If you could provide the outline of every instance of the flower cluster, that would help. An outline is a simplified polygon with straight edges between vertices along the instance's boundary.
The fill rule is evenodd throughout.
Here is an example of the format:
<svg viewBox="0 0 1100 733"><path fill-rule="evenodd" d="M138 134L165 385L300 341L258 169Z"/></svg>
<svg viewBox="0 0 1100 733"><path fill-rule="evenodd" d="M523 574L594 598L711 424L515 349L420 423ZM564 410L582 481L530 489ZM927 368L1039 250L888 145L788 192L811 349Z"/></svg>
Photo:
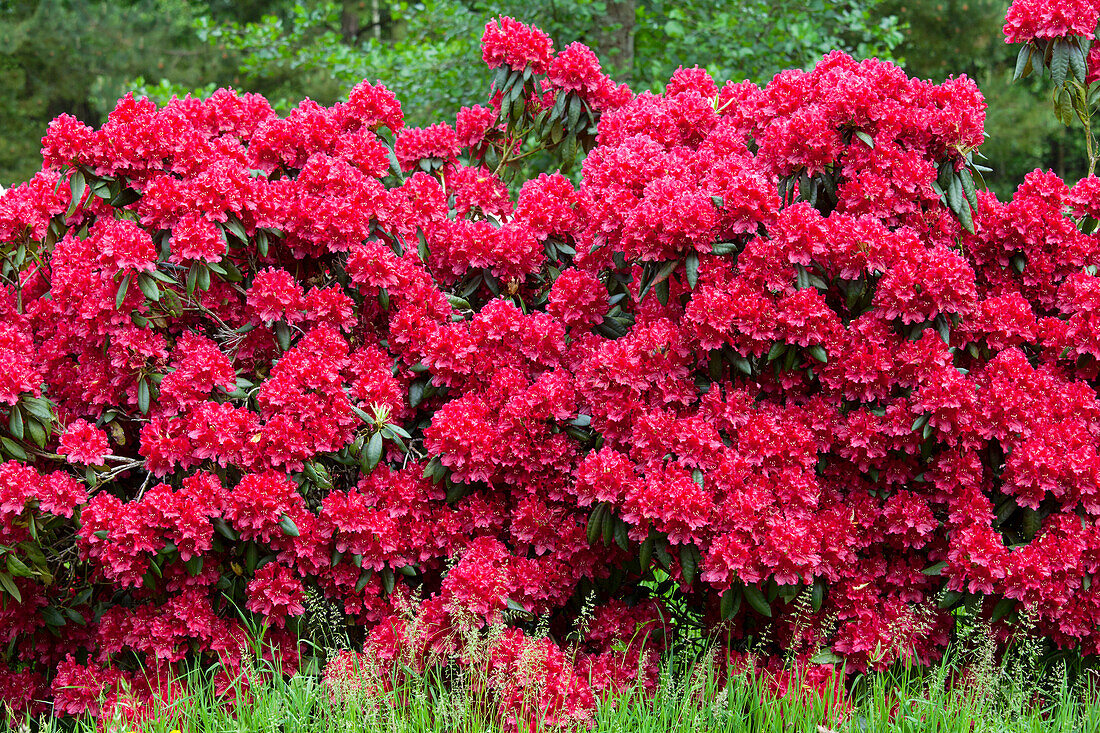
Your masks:
<svg viewBox="0 0 1100 733"><path fill-rule="evenodd" d="M1076 0L1058 3L1047 0L1014 0L1006 15L1003 31L1007 43L1024 43L1038 39L1049 39L1070 36L1079 36L1089 39L1093 39L1100 13L1100 5L1090 0Z"/></svg>

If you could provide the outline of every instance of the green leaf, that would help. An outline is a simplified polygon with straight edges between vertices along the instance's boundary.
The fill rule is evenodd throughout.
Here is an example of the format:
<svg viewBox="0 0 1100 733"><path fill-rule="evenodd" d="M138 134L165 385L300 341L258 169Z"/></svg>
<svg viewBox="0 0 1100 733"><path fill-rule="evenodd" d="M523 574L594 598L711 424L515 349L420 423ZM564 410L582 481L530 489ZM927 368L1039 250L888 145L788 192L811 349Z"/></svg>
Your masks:
<svg viewBox="0 0 1100 733"><path fill-rule="evenodd" d="M401 437L407 440L411 440L413 438L405 429L398 425L391 423L387 423L384 427L385 430L389 430Z"/></svg>
<svg viewBox="0 0 1100 733"><path fill-rule="evenodd" d="M579 118L581 111L581 99L576 95L572 95L569 104L567 129L575 133L578 129Z"/></svg>
<svg viewBox="0 0 1100 733"><path fill-rule="evenodd" d="M8 554L6 562L8 573L15 577L34 577L36 573L14 554Z"/></svg>
<svg viewBox="0 0 1100 733"><path fill-rule="evenodd" d="M184 562L184 566L186 570L191 577L196 577L201 573L203 566L203 555L197 555Z"/></svg>
<svg viewBox="0 0 1100 733"><path fill-rule="evenodd" d="M1069 42L1069 69L1073 77L1083 84L1086 81L1087 71L1086 57L1084 51L1078 42L1078 38Z"/></svg>
<svg viewBox="0 0 1100 733"><path fill-rule="evenodd" d="M875 147L874 140L868 133L862 130L856 130L854 133L855 136L862 141L869 147L873 150Z"/></svg>
<svg viewBox="0 0 1100 733"><path fill-rule="evenodd" d="M258 230L255 239L258 256L266 258L268 256L269 250L269 237L266 231L262 229ZM396 160L393 156L392 150L387 149L392 162L396 162Z"/></svg>
<svg viewBox="0 0 1100 733"><path fill-rule="evenodd" d="M44 424L52 423L54 418L50 402L42 398L23 396L21 403L25 410Z"/></svg>
<svg viewBox="0 0 1100 733"><path fill-rule="evenodd" d="M24 423L27 433L31 433L31 439L38 448L46 448L46 427L41 424L38 420L33 417L27 417Z"/></svg>
<svg viewBox="0 0 1100 733"><path fill-rule="evenodd" d="M381 576L382 578L382 584L386 595L392 594L395 583L395 579L393 571L388 567L383 569Z"/></svg>
<svg viewBox="0 0 1100 733"><path fill-rule="evenodd" d="M143 273L138 279L138 285L142 292L150 301L157 302L160 300L161 292L156 280Z"/></svg>
<svg viewBox="0 0 1100 733"><path fill-rule="evenodd" d="M116 310L122 307L130 282L130 274L126 274L122 279L115 296L115 304Z"/></svg>
<svg viewBox="0 0 1100 733"><path fill-rule="evenodd" d="M734 587L727 590L722 594L720 602L720 613L722 621L731 619L739 610L743 599L743 594L740 587Z"/></svg>
<svg viewBox="0 0 1100 733"><path fill-rule="evenodd" d="M224 518L218 517L213 519L213 524L214 528L217 532L228 540L235 542L239 540L239 535Z"/></svg>
<svg viewBox="0 0 1100 733"><path fill-rule="evenodd" d="M275 323L274 329L277 342L281 350L285 352L289 350L291 346L291 332L288 324L284 321L279 321Z"/></svg>
<svg viewBox="0 0 1100 733"><path fill-rule="evenodd" d="M1017 601L1014 599L1008 598L1004 598L994 606L991 618L992 622L996 623L1012 612L1015 608Z"/></svg>
<svg viewBox="0 0 1100 733"><path fill-rule="evenodd" d="M766 361L770 362L782 356L787 351L787 344L780 342L776 342L771 348L767 356Z"/></svg>
<svg viewBox="0 0 1100 733"><path fill-rule="evenodd" d="M373 575L373 571L369 569L362 570L356 583L355 588L355 593L361 592L366 586Z"/></svg>
<svg viewBox="0 0 1100 733"><path fill-rule="evenodd" d="M382 454L383 440L380 432L375 432L371 437L364 451L365 458L361 467L365 467L365 472L370 473L377 466L381 459Z"/></svg>
<svg viewBox="0 0 1100 733"><path fill-rule="evenodd" d="M243 243L247 243L249 240L242 223L234 217L230 216L224 225L227 230Z"/></svg>
<svg viewBox="0 0 1100 733"><path fill-rule="evenodd" d="M614 541L624 552L629 550L629 540L627 532L627 524L620 518L616 518L614 526L613 535Z"/></svg>
<svg viewBox="0 0 1100 733"><path fill-rule="evenodd" d="M11 408L8 426L12 436L18 440L24 440L24 423L21 410L17 404Z"/></svg>
<svg viewBox="0 0 1100 733"><path fill-rule="evenodd" d="M197 267L198 271L196 283L197 287L202 291L208 291L211 285L210 270L205 264L198 264Z"/></svg>
<svg viewBox="0 0 1100 733"><path fill-rule="evenodd" d="M192 296L197 286L198 281L199 265L196 263L191 266L186 277L186 292L189 297Z"/></svg>
<svg viewBox="0 0 1100 733"><path fill-rule="evenodd" d="M409 403L411 407L416 408L421 402L423 398L426 386L424 381L417 380L410 384L409 393Z"/></svg>
<svg viewBox="0 0 1100 733"><path fill-rule="evenodd" d="M822 363L827 363L828 359L827 353L823 347L819 345L815 345L807 348L807 353L816 360Z"/></svg>
<svg viewBox="0 0 1100 733"><path fill-rule="evenodd" d="M1061 87L1065 81L1069 70L1070 58L1070 53L1069 42L1063 39L1059 39L1055 44L1052 52L1050 64L1052 79L1055 87Z"/></svg>
<svg viewBox="0 0 1100 733"><path fill-rule="evenodd" d="M650 289L662 282L666 281L679 264L679 260L671 260L664 263L650 281L644 286L639 294L639 300L643 299Z"/></svg>
<svg viewBox="0 0 1100 733"><path fill-rule="evenodd" d="M934 564L923 569L922 573L927 576L939 576L947 565L947 561L942 561Z"/></svg>
<svg viewBox="0 0 1100 733"><path fill-rule="evenodd" d="M679 557L684 580L688 585L692 585L698 569L698 565L696 553L697 551L693 545L682 545L680 548Z"/></svg>
<svg viewBox="0 0 1100 733"><path fill-rule="evenodd" d="M24 449L11 439L6 437L0 436L0 444L8 454L17 459L24 462L28 460L28 456Z"/></svg>
<svg viewBox="0 0 1100 733"><path fill-rule="evenodd" d="M470 310L471 308L470 303L465 299L455 295L450 294L446 295L450 305L457 310Z"/></svg>
<svg viewBox="0 0 1100 733"><path fill-rule="evenodd" d="M810 276L806 269L801 265L796 265L796 289L800 290L811 287L810 280Z"/></svg>
<svg viewBox="0 0 1100 733"><path fill-rule="evenodd" d="M1021 48L1016 59L1015 69L1013 77L1013 81L1026 77L1031 69L1031 59L1032 49L1030 44L1025 43Z"/></svg>
<svg viewBox="0 0 1100 733"><path fill-rule="evenodd" d="M84 173L81 169L77 169L72 176L70 180L71 201L65 216L66 219L74 214L84 195L87 187Z"/></svg>
<svg viewBox="0 0 1100 733"><path fill-rule="evenodd" d="M946 316L940 313L933 321L933 325L938 334L945 345L950 345L950 325Z"/></svg>
<svg viewBox="0 0 1100 733"><path fill-rule="evenodd" d="M752 608L762 615L768 618L772 618L772 611L769 603L761 591L755 585L744 585L743 592L746 600Z"/></svg>
<svg viewBox="0 0 1100 733"><path fill-rule="evenodd" d="M815 581L813 585L811 594L812 600L811 604L814 612L820 611L823 605L826 591L825 580L819 577Z"/></svg>
<svg viewBox="0 0 1100 733"><path fill-rule="evenodd" d="M951 171L947 187L945 189L945 194L949 208L958 215L963 207L964 201L963 191L961 182L955 172ZM950 167L948 163L946 167Z"/></svg>
<svg viewBox="0 0 1100 733"><path fill-rule="evenodd" d="M711 254L718 256L722 256L732 254L736 252L739 246L736 242L718 242L712 245Z"/></svg>
<svg viewBox="0 0 1100 733"><path fill-rule="evenodd" d="M652 560L655 542L654 538L651 534L641 545L639 551L639 564L643 575L649 567Z"/></svg>
<svg viewBox="0 0 1100 733"><path fill-rule="evenodd" d="M589 545L594 546L603 533L602 523L603 523L607 508L605 504L601 503L594 508L590 513L587 522L587 527L586 534Z"/></svg>
<svg viewBox="0 0 1100 733"><path fill-rule="evenodd" d="M53 606L47 606L41 609L41 614L44 620L48 625L58 627L64 626L66 622L61 613Z"/></svg>
<svg viewBox="0 0 1100 733"><path fill-rule="evenodd" d="M687 255L686 262L686 276L689 287L694 290L698 282L699 257L697 252L693 250Z"/></svg>
<svg viewBox="0 0 1100 733"><path fill-rule="evenodd" d="M971 234L975 234L976 232L974 224L972 211L968 202L964 200L961 203L958 212L960 222L965 230Z"/></svg>
<svg viewBox="0 0 1100 733"><path fill-rule="evenodd" d="M654 289L654 293L661 305L667 305L670 293L670 289L669 280L666 278L657 283Z"/></svg>
<svg viewBox="0 0 1100 733"><path fill-rule="evenodd" d="M972 209L977 210L978 206L976 198L976 189L973 177L969 169L965 167L957 173L965 196Z"/></svg>
<svg viewBox="0 0 1100 733"><path fill-rule="evenodd" d="M129 187L122 189L108 201L109 205L115 208L123 208L137 201L140 197L137 191Z"/></svg>
<svg viewBox="0 0 1100 733"><path fill-rule="evenodd" d="M142 414L148 414L150 407L151 394L148 380L144 375L138 380L137 391L137 402L139 410Z"/></svg>
<svg viewBox="0 0 1100 733"><path fill-rule="evenodd" d="M23 601L20 593L11 576L6 573L0 573L0 586L19 603Z"/></svg>
<svg viewBox="0 0 1100 733"><path fill-rule="evenodd" d="M285 535L292 537L299 537L300 533L292 519L287 514L282 514L278 526L281 528Z"/></svg>

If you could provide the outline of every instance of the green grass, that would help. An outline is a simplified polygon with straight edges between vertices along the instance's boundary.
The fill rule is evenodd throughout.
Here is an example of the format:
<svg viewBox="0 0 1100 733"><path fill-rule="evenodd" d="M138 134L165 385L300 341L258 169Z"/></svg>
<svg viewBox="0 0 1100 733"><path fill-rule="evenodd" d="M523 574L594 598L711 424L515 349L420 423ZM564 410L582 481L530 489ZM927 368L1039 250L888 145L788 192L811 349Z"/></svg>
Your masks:
<svg viewBox="0 0 1100 733"><path fill-rule="evenodd" d="M599 703L588 730L613 733L828 733L911 733L938 731L954 733L1100 733L1100 689L1087 673L1070 675L1065 666L1052 665L1043 675L1015 662L994 663L970 656L967 664L948 660L930 669L898 667L887 672L854 677L848 705L839 710L825 702L833 696L806 692L775 696L756 677L718 675L714 663L676 659L665 661L655 695L636 690ZM35 722L30 730L90 732L104 730L196 733L235 732L308 733L512 733L544 730L538 710L532 710L527 726L505 725L496 719L488 699L473 693L469 680L444 684L438 676L405 676L384 694L334 703L319 677L269 675L266 685L252 687L252 701L233 710L217 702L207 677L196 671L188 678L190 694L153 721L138 725L96 723L89 719L61 722L50 718Z"/></svg>

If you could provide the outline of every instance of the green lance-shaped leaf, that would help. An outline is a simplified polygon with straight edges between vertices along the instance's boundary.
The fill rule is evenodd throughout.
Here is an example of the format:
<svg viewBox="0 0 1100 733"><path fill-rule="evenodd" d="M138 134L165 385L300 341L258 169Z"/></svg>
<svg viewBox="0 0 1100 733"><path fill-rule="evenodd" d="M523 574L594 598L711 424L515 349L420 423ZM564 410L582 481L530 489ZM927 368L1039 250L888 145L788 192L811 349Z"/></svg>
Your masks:
<svg viewBox="0 0 1100 733"><path fill-rule="evenodd" d="M20 593L12 578L12 576L6 573L0 573L0 586L19 603L23 601Z"/></svg>
<svg viewBox="0 0 1100 733"><path fill-rule="evenodd" d="M737 614L740 608L742 602L743 596L742 588L738 585L727 590L722 594L720 602L720 612L722 620L728 620Z"/></svg>
<svg viewBox="0 0 1100 733"><path fill-rule="evenodd" d="M1079 82L1084 83L1087 73L1087 66L1085 53L1083 49L1079 44L1077 39L1073 39L1069 45L1069 70L1073 78L1077 79Z"/></svg>
<svg viewBox="0 0 1100 733"><path fill-rule="evenodd" d="M693 584L695 578L698 570L700 557L698 549L693 545L682 545L680 548L679 557L684 581L689 585Z"/></svg>
<svg viewBox="0 0 1100 733"><path fill-rule="evenodd" d="M686 262L686 276L689 287L694 290L698 282L699 272L698 273L699 263L699 257L697 252L692 251L687 255Z"/></svg>
<svg viewBox="0 0 1100 733"><path fill-rule="evenodd" d="M224 518L218 517L213 520L213 525L216 531L228 540L235 542L239 540L239 535Z"/></svg>
<svg viewBox="0 0 1100 733"><path fill-rule="evenodd" d="M857 130L853 133L857 138L866 144L869 148L874 149L875 145L874 141L870 134L862 130Z"/></svg>
<svg viewBox="0 0 1100 733"><path fill-rule="evenodd" d="M381 576L383 588L387 596L393 593L395 582L395 577L392 569L388 567L383 569Z"/></svg>
<svg viewBox="0 0 1100 733"><path fill-rule="evenodd" d="M1026 77L1030 73L1031 67L1031 62L1032 48L1030 44L1023 44L1017 56L1014 73L1013 81Z"/></svg>
<svg viewBox="0 0 1100 733"><path fill-rule="evenodd" d="M610 545L611 541L612 541L617 517L612 514L609 507L605 516L602 522L602 542L605 547Z"/></svg>
<svg viewBox="0 0 1100 733"><path fill-rule="evenodd" d="M278 525L285 535L292 537L299 537L300 533L292 519L287 514L282 514Z"/></svg>
<svg viewBox="0 0 1100 733"><path fill-rule="evenodd" d="M624 551L627 551L629 546L629 541L626 523L620 518L616 518L613 535L615 543Z"/></svg>
<svg viewBox="0 0 1100 733"><path fill-rule="evenodd" d="M815 613L821 610L823 605L826 591L826 587L824 578L818 577L815 581L812 588L812 608Z"/></svg>
<svg viewBox="0 0 1100 733"><path fill-rule="evenodd" d="M72 176L70 180L71 200L65 216L67 218L73 215L78 207L86 189L86 183L85 176L82 170L77 169Z"/></svg>
<svg viewBox="0 0 1100 733"><path fill-rule="evenodd" d="M772 611L769 603L761 591L755 585L745 585L743 591L745 599L753 609L762 615L768 618L772 618Z"/></svg>
<svg viewBox="0 0 1100 733"><path fill-rule="evenodd" d="M1070 44L1067 40L1059 39L1054 46L1051 57L1050 66L1053 82L1056 87L1060 87L1064 84L1069 70L1070 60Z"/></svg>
<svg viewBox="0 0 1100 733"><path fill-rule="evenodd" d="M161 296L161 292L157 280L143 273L138 279L138 285L143 294L151 301L156 302L160 300Z"/></svg>
<svg viewBox="0 0 1100 733"><path fill-rule="evenodd" d="M20 406L16 405L11 408L8 424L9 431L16 440L24 440L24 423Z"/></svg>
<svg viewBox="0 0 1100 733"><path fill-rule="evenodd" d="M991 620L995 623L1008 615L1014 610L1017 603L1015 599L1008 598L1004 598L996 604L992 612Z"/></svg>
<svg viewBox="0 0 1100 733"><path fill-rule="evenodd" d="M138 380L137 391L137 402L139 411L143 414L147 414L150 408L151 390L147 376L143 376Z"/></svg>
<svg viewBox="0 0 1100 733"><path fill-rule="evenodd" d="M651 533L641 545L639 551L639 564L643 575L649 567L653 557L655 543L655 539Z"/></svg>
<svg viewBox="0 0 1100 733"><path fill-rule="evenodd" d="M375 432L371 437L366 446L361 458L361 469L366 473L373 471L380 461L382 456L383 440L381 432Z"/></svg>
<svg viewBox="0 0 1100 733"><path fill-rule="evenodd" d="M603 523L607 509L606 505L601 503L589 514L587 525L587 539L590 546L595 545L598 539L602 537L603 531Z"/></svg>

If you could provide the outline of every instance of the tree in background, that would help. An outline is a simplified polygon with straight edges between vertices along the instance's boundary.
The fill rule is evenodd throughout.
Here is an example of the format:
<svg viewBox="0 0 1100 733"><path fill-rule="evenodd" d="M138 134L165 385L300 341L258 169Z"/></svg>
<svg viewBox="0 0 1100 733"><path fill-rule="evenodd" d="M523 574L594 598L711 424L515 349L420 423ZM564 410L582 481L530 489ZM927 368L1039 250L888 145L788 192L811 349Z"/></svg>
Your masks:
<svg viewBox="0 0 1100 733"><path fill-rule="evenodd" d="M93 125L101 124L119 96L129 89L135 77L168 78L183 86L197 86L212 78L229 85L239 82L234 61L211 53L209 48L198 42L194 26L202 16L225 21L230 18L259 19L262 9L272 4L251 0L109 0L6 0L0 3L0 185L10 186L29 177L41 166L40 142L48 121L65 112Z"/></svg>
<svg viewBox="0 0 1100 733"><path fill-rule="evenodd" d="M988 159L984 163L994 170L986 175L986 181L1002 200L1006 199L1026 173L1036 168L1051 168L1070 183L1086 173L1087 160L1081 136L1062 125L1050 112L1050 85L1036 75L1013 83L1013 70L1019 47L1006 44L1002 29L1009 0L887 0L879 8L888 17L895 16L904 23L904 40L896 49L908 74L941 82L949 75L965 73L977 82L988 103L985 127L988 137L981 151Z"/></svg>
<svg viewBox="0 0 1100 733"><path fill-rule="evenodd" d="M895 17L877 11L883 0L815 0L811 2L746 0L736 2L678 1L506 0L490 3L456 0L428 0L418 3L382 3L363 0L297 4L285 15L270 15L254 23L200 23L199 35L215 47L240 54L242 74L256 86L277 81L280 100L295 100L306 94L325 102L358 80L384 77L401 98L410 100L409 118L415 123L437 118L442 109L457 112L458 100L483 87L487 80L480 63L477 41L488 18L504 13L540 25L564 45L577 40L593 47L615 77L630 82L635 89L658 88L679 65L703 65L717 78L765 82L781 68L809 66L824 53L836 47L858 56L888 58L902 37Z"/></svg>
<svg viewBox="0 0 1100 733"><path fill-rule="evenodd" d="M880 8L884 0L738 0L734 2L691 0L499 0L428 0L414 3L353 0L302 2L246 0L13 0L0 6L0 185L26 180L39 167L38 143L49 119L66 112L92 125L101 124L112 101L132 87L160 102L188 92L203 96L222 86L264 93L283 114L306 96L328 105L361 79L381 79L408 103L406 114L413 125L457 113L459 101L474 98L489 80L479 57L479 40L487 19L502 13L538 24L564 45L577 40L594 47L612 75L639 89L659 87L679 65L700 64L717 78L765 82L781 68L811 66L824 52L837 47L858 56L888 58L902 38L897 19ZM68 41L64 44L47 42L45 34Z"/></svg>

